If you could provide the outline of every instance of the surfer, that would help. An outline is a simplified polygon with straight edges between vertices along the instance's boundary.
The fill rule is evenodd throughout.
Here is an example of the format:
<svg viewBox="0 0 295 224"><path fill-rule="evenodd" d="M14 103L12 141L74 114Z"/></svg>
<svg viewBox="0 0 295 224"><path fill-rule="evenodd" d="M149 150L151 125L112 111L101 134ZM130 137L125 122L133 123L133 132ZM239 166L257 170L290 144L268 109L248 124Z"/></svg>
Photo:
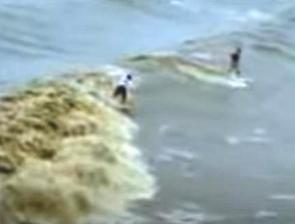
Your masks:
<svg viewBox="0 0 295 224"><path fill-rule="evenodd" d="M229 71L231 72L234 71L236 75L240 75L241 71L240 73L240 61L242 50L240 47L237 47L235 51L236 52L231 53L230 58L230 67Z"/></svg>
<svg viewBox="0 0 295 224"><path fill-rule="evenodd" d="M119 96L121 97L121 103L124 104L126 102L128 94L128 88L132 85L132 81L133 79L132 75L128 73L129 74L123 74L120 78L115 88L113 93L113 97L115 98Z"/></svg>

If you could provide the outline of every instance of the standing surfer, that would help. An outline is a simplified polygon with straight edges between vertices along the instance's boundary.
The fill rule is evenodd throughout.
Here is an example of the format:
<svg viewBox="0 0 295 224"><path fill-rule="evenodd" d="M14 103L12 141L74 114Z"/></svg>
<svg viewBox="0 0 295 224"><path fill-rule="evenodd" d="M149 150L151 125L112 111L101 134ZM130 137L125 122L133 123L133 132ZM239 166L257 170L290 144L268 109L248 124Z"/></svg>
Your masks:
<svg viewBox="0 0 295 224"><path fill-rule="evenodd" d="M128 73L129 74L123 74L120 78L114 90L113 95L114 98L119 97L117 96L121 97L121 102L123 105L126 101L128 96L128 90L131 85L132 85L132 81L133 79L132 75Z"/></svg>
<svg viewBox="0 0 295 224"><path fill-rule="evenodd" d="M235 72L236 75L239 76L241 72L240 71L240 61L242 50L240 47L237 47L235 51L230 55L230 67L229 71L232 72L232 71Z"/></svg>

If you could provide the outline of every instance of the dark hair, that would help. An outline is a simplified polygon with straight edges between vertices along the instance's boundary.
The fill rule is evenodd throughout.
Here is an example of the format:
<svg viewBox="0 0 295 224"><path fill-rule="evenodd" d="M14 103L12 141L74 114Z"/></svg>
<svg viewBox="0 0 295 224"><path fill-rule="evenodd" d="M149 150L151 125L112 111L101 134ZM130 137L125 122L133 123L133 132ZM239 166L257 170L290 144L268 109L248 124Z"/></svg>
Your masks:
<svg viewBox="0 0 295 224"><path fill-rule="evenodd" d="M131 74L127 74L127 79L130 80L132 79L132 75Z"/></svg>

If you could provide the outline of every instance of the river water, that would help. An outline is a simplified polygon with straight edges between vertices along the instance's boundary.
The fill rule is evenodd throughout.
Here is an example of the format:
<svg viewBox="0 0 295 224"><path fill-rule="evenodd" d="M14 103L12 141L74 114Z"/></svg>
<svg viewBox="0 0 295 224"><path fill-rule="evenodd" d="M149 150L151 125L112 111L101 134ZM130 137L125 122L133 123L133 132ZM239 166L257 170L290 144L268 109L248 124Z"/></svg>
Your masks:
<svg viewBox="0 0 295 224"><path fill-rule="evenodd" d="M294 120L292 94L294 94L295 68L295 2L291 0L245 0L241 1L227 0L152 0L148 1L140 0L26 0L22 1L0 0L0 55L1 67L0 80L3 91L13 88L33 79L79 67L94 67L101 64L122 63L135 70L141 80L137 95L135 119L140 128L136 138L136 145L142 149L144 157L157 181L157 193L152 200L135 203L130 209L134 215L134 220L129 218L119 223L147 223L151 224L190 223L250 224L257 223L294 223L295 195L295 141L293 136ZM229 85L222 85L192 78L173 70L159 60L157 65L144 60L141 67L127 60L132 56L162 52L171 57L176 53L190 60L197 51L226 59L231 49L238 45L243 47L242 64L242 75L252 80L246 88L233 88Z"/></svg>

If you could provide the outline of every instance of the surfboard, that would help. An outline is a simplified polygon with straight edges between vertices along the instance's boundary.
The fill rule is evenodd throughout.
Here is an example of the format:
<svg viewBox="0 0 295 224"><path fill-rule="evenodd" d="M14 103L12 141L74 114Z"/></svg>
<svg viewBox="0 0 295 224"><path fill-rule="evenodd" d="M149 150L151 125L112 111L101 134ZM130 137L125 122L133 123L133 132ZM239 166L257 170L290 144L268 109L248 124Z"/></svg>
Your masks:
<svg viewBox="0 0 295 224"><path fill-rule="evenodd" d="M249 84L253 82L253 80L243 75L244 76L237 76L236 74L232 73L231 75L230 73L228 80L229 84L233 87L240 87L244 88L249 86Z"/></svg>
<svg viewBox="0 0 295 224"><path fill-rule="evenodd" d="M119 102L119 100L117 99L115 99L111 97L107 100L107 102L110 106L123 113L129 116L132 116L134 112L134 106L133 101L129 99L128 101L127 99L127 102L123 104L124 103Z"/></svg>
<svg viewBox="0 0 295 224"><path fill-rule="evenodd" d="M177 65L177 67L178 71L192 78L212 84L226 86L233 88L244 88L248 87L251 80L247 78L243 77L236 76L236 75L232 73L230 74L225 71L221 71L220 69L213 66L207 68L207 64L204 70L203 66L201 68L197 65L193 63L181 63Z"/></svg>

